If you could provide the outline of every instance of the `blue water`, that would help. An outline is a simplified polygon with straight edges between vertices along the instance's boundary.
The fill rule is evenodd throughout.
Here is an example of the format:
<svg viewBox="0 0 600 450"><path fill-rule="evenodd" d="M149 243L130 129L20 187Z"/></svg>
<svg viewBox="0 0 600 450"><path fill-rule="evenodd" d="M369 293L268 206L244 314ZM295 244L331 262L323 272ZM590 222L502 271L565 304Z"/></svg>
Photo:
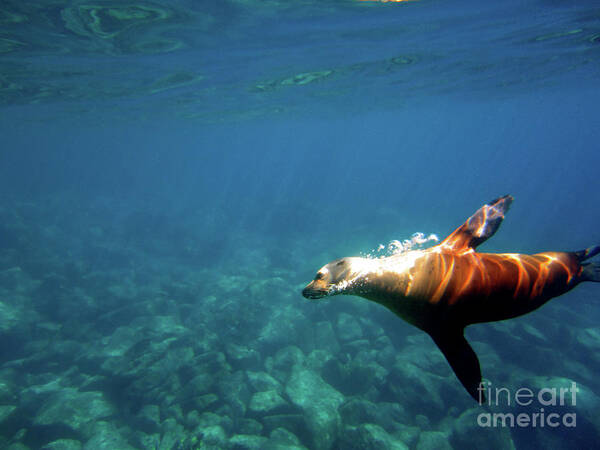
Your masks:
<svg viewBox="0 0 600 450"><path fill-rule="evenodd" d="M446 236L486 201L509 192L516 199L499 232L481 247L486 251L531 253L547 250L577 250L600 243L599 151L600 5L595 2L511 1L499 3L424 1L393 3L338 1L180 1L170 2L3 2L0 12L0 448L38 448L61 439L90 448L216 448L350 448L391 448L392 444L412 449L445 448L581 448L594 446L600 434L600 391L594 383L600 370L599 286L588 282L528 316L501 323L477 325L466 331L481 360L484 378L513 390L578 384L577 427L501 427L480 431L476 408L428 337L382 308L357 298L337 298L311 304L299 294L318 268L338 257L362 254L418 231ZM252 372L272 375L284 404L267 413L252 409L252 398L264 390L251 382ZM312 406L302 405L294 386L302 379L331 402L321 407L334 419L311 423ZM86 407L92 395L100 399L97 409Z"/></svg>

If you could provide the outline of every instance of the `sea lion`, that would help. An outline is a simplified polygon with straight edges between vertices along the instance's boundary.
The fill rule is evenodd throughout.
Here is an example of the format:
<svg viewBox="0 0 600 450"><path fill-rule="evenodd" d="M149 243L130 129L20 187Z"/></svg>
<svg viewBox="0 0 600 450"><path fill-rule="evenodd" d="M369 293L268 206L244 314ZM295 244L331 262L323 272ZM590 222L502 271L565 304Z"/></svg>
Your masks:
<svg viewBox="0 0 600 450"><path fill-rule="evenodd" d="M437 246L422 250L413 250L383 258L346 257L331 262L320 269L313 280L302 291L303 296L313 300L340 294L357 295L381 304L406 321L429 334L442 352L467 392L481 404L484 400L480 366L477 356L463 335L465 326L477 323L503 320L523 315L535 310L552 298L564 294L583 281L600 282L600 263L582 263L600 252L600 245L576 252L547 252L530 255L510 253L501 254L479 253L474 249L497 231L513 199L509 194L486 204Z"/></svg>

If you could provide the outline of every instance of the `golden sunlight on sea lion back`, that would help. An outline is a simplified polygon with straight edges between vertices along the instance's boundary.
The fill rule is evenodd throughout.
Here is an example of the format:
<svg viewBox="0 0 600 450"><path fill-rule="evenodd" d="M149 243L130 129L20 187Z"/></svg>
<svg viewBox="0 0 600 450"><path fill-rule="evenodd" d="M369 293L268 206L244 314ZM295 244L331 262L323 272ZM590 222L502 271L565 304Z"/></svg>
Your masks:
<svg viewBox="0 0 600 450"><path fill-rule="evenodd" d="M356 295L381 304L406 321L428 333L440 349L468 393L481 404L485 399L481 385L481 371L477 356L463 335L465 326L477 323L502 320L524 315L538 308L552 298L566 293L583 281L600 282L600 264L583 262L600 253L600 245L576 252L547 252L530 255L513 253L497 254L476 252L475 248L495 234L514 199L507 194L484 205L462 225L438 245L424 250L411 250L379 259L355 257L340 258L324 266L302 292L303 296L312 300L340 294Z"/></svg>

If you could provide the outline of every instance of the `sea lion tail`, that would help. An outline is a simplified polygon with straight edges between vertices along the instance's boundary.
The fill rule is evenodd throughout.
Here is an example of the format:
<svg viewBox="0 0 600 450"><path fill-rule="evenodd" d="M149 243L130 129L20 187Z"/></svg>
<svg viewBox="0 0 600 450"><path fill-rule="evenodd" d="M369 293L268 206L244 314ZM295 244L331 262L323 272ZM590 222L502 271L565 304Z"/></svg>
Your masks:
<svg viewBox="0 0 600 450"><path fill-rule="evenodd" d="M596 245L580 251L575 252L576 255L579 260L580 261L584 261L593 257L600 253L600 245Z"/></svg>
<svg viewBox="0 0 600 450"><path fill-rule="evenodd" d="M581 264L582 270L581 277L583 281L587 281L600 282L600 263L591 262ZM580 261L584 261L593 257L600 254L600 244L575 253L579 260Z"/></svg>
<svg viewBox="0 0 600 450"><path fill-rule="evenodd" d="M587 281L600 282L600 263L587 263L582 265L583 268L581 276L583 281Z"/></svg>

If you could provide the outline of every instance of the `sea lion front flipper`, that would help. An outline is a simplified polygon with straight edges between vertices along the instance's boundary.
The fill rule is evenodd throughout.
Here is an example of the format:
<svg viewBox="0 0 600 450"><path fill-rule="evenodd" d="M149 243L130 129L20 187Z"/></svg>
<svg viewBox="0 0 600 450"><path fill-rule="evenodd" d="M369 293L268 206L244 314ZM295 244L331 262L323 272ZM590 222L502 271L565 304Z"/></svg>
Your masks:
<svg viewBox="0 0 600 450"><path fill-rule="evenodd" d="M448 247L454 250L465 250L469 248L475 248L490 237L496 232L500 225L514 198L510 195L506 195L493 200L484 205L479 209L462 225L446 238L440 245L443 247Z"/></svg>
<svg viewBox="0 0 600 450"><path fill-rule="evenodd" d="M482 379L480 365L477 355L465 338L463 334L463 329L455 328L443 332L429 333L446 358L459 380L473 399L479 403L485 402L485 396L482 389L479 389Z"/></svg>

